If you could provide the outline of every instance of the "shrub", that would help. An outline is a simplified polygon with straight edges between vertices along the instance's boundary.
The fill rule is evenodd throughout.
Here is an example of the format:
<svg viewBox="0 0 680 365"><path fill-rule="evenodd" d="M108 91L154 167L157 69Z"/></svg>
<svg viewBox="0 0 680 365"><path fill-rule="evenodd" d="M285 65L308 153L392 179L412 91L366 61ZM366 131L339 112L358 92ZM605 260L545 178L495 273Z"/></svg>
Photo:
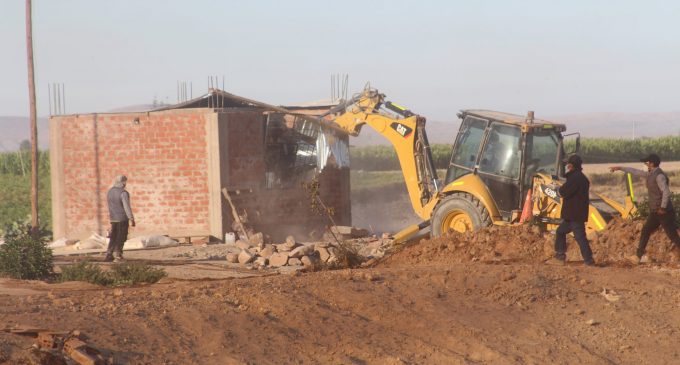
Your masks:
<svg viewBox="0 0 680 365"><path fill-rule="evenodd" d="M672 205L676 211L675 218L676 227L680 227L680 215L677 214L677 209L680 208L680 193L672 193L671 197ZM649 216L650 210L649 212L648 200L646 199L641 202L637 202L638 212L638 217L645 219Z"/></svg>
<svg viewBox="0 0 680 365"><path fill-rule="evenodd" d="M364 259L359 253L358 249L355 245L348 241L344 241L336 246L337 268L355 268L361 265Z"/></svg>
<svg viewBox="0 0 680 365"><path fill-rule="evenodd" d="M133 285L139 283L155 283L168 274L162 269L155 268L147 264L130 262L117 265L115 265L113 269L113 274L115 285Z"/></svg>
<svg viewBox="0 0 680 365"><path fill-rule="evenodd" d="M62 271L59 277L59 281L63 282L68 281L83 281L98 285L107 286L130 285L141 283L154 283L167 275L163 269L158 269L146 264L140 263L125 263L114 265L111 272L103 271L100 266L86 261L83 261L76 264L62 267Z"/></svg>
<svg viewBox="0 0 680 365"><path fill-rule="evenodd" d="M53 261L52 250L45 245L45 237L47 233L43 230L39 231L39 238L34 238L29 234L30 230L30 225L15 224L6 228L5 244L0 246L0 274L18 279L42 279L51 275L53 271Z"/></svg>
<svg viewBox="0 0 680 365"><path fill-rule="evenodd" d="M76 264L62 267L59 277L59 282L74 281L82 281L105 286L113 285L113 281L109 274L103 271L99 266L86 261L83 261Z"/></svg>

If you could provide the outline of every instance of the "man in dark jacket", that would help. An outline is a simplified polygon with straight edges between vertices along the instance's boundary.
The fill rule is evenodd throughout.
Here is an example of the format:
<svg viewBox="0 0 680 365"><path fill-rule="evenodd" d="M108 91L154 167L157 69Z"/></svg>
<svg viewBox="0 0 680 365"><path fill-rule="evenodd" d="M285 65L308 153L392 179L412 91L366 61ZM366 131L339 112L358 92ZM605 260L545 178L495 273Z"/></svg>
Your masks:
<svg viewBox="0 0 680 365"><path fill-rule="evenodd" d="M135 221L131 209L129 193L125 190L127 177L123 175L118 175L115 179L113 185L109 190L107 194L107 199L111 225L109 243L106 256L105 261L114 261L114 254L116 262L122 259L123 248L124 244L127 239L129 226L135 226Z"/></svg>
<svg viewBox="0 0 680 365"><path fill-rule="evenodd" d="M566 260L566 235L572 231L579 246L581 254L584 260L584 264L590 266L594 265L591 249L586 236L585 223L588 219L589 201L589 189L590 183L586 176L582 173L582 159L577 155L573 155L564 161L566 164L566 182L558 189L562 200L562 204L561 215L562 221L556 231L555 244L555 258L549 261L550 264L564 265Z"/></svg>
<svg viewBox="0 0 680 365"><path fill-rule="evenodd" d="M668 237L674 244L674 256L678 259L680 248L680 240L675 223L675 212L672 203L668 177L660 167L661 160L659 156L655 154L651 154L640 160L646 165L647 171L640 170L632 168L617 166L611 166L610 171L612 172L620 170L646 179L646 185L648 192L649 215L642 229L637 251L635 255L629 256L628 260L635 264L638 264L645 252L648 241L652 233L662 226Z"/></svg>

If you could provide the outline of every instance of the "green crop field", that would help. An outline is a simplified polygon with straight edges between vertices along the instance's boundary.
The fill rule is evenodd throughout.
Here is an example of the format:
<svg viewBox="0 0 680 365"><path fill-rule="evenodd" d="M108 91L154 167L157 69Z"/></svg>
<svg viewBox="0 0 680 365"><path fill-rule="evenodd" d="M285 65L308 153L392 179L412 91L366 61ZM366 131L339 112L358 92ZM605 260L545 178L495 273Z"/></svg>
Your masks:
<svg viewBox="0 0 680 365"><path fill-rule="evenodd" d="M20 152L4 153L0 154L0 236L5 226L14 222L30 221L31 207L31 164L30 151L25 150ZM49 157L47 152L41 151L39 155L39 192L38 203L40 222L46 229L51 230L51 203Z"/></svg>
<svg viewBox="0 0 680 365"><path fill-rule="evenodd" d="M636 162L640 158L650 153L657 153L665 161L673 161L680 160L680 136L669 136L660 138L626 139L582 138L579 153L586 163ZM352 170L381 171L400 170L396 154L391 146L382 146L351 147L350 152ZM437 169L447 169L450 158L452 146L445 144L436 144L431 146L434 163ZM573 150L574 141L570 139L565 146L566 151Z"/></svg>

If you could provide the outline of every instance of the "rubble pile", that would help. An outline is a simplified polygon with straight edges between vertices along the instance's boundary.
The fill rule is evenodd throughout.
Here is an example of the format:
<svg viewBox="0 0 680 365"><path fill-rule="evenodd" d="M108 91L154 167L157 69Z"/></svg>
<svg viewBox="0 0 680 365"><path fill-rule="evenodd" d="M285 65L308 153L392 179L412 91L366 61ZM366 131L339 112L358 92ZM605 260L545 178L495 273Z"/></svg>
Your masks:
<svg viewBox="0 0 680 365"><path fill-rule="evenodd" d="M459 233L453 232L442 237L422 240L418 243L405 247L383 261L383 265L420 265L458 263L479 261L484 262L514 262L537 263L545 261L554 255L554 233L541 231L537 225L526 224L515 226L493 226L474 232ZM633 221L616 219L609 223L605 230L592 233L589 238L590 243L596 262L606 264L627 264L626 257L635 253L644 221L638 220ZM677 259L671 250L672 245L661 228L650 239L643 262L676 263ZM582 261L578 245L570 234L567 239L568 248L567 253L567 261Z"/></svg>
<svg viewBox="0 0 680 365"><path fill-rule="evenodd" d="M379 239L375 237L356 237L367 233L352 227L333 227L323 242L297 242L294 236L288 236L283 243L275 244L265 243L261 234L250 236L249 240L237 240L226 245L227 251L225 259L231 263L251 266L257 268L264 268L269 267L276 268L286 266L313 268L343 266L343 257L348 251L355 255L360 256L363 261L375 258L380 258L391 245L391 239Z"/></svg>

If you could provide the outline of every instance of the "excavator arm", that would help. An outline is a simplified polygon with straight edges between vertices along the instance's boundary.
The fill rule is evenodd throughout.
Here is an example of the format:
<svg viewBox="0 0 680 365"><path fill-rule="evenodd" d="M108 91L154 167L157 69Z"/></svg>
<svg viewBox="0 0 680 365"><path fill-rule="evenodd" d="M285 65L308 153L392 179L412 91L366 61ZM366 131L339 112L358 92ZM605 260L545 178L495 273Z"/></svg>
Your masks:
<svg viewBox="0 0 680 365"><path fill-rule="evenodd" d="M341 130L353 136L359 135L362 127L367 125L390 141L396 151L409 195L410 201L416 214L424 220L429 219L429 214L424 208L436 195L438 188L437 175L425 129L426 119L411 112L407 109L385 100L385 96L374 89L367 87L363 92L335 107L325 114L321 116L322 124Z"/></svg>

